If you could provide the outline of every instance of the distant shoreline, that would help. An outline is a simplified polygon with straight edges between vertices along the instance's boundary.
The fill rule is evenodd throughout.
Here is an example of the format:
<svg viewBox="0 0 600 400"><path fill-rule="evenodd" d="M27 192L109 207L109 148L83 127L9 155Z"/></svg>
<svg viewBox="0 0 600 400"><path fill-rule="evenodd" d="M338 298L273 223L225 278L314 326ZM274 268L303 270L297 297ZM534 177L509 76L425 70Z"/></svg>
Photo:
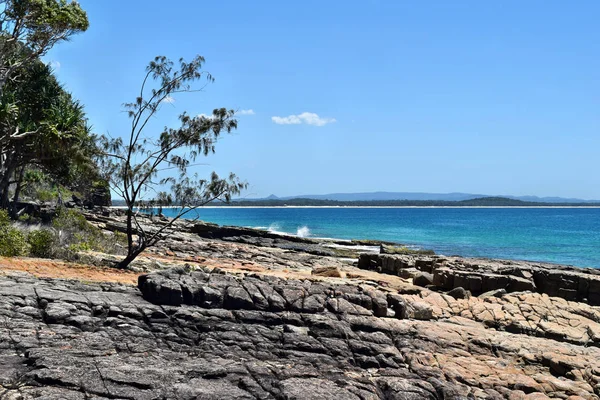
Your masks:
<svg viewBox="0 0 600 400"><path fill-rule="evenodd" d="M279 209L283 209L287 208L292 209L321 209L319 208L328 209L408 209L600 209L600 206L595 205L591 206L582 205L578 206L560 206L551 205L547 206L200 206L199 209L205 208L214 209L265 209L270 208ZM127 209L127 206L110 206L111 209ZM162 209L175 209L181 207L175 206L163 206ZM156 209L160 207L155 207Z"/></svg>

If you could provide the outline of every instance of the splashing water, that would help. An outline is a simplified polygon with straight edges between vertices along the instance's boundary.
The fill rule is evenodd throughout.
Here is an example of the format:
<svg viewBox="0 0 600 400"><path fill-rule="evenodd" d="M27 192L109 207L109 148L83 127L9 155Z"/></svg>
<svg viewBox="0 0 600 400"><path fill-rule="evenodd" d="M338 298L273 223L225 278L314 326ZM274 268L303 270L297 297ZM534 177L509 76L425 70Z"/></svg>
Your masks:
<svg viewBox="0 0 600 400"><path fill-rule="evenodd" d="M306 226L302 226L297 229L297 231L296 235L299 237L307 237L311 235L310 229Z"/></svg>
<svg viewBox="0 0 600 400"><path fill-rule="evenodd" d="M281 231L281 229L280 225L276 223L271 223L273 224L270 224L267 230L268 230L268 232L277 234L281 234L285 233Z"/></svg>

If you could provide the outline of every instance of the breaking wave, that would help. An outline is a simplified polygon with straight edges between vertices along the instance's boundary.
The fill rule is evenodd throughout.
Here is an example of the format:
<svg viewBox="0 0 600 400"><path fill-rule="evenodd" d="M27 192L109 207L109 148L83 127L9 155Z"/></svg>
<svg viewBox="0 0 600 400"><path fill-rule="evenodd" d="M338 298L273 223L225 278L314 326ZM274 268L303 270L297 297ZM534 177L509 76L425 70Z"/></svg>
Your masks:
<svg viewBox="0 0 600 400"><path fill-rule="evenodd" d="M282 231L280 225L276 223L273 223L267 228L268 232L276 234L286 234L286 232Z"/></svg>
<svg viewBox="0 0 600 400"><path fill-rule="evenodd" d="M311 235L310 229L306 226L302 226L297 229L296 235L299 237L307 237Z"/></svg>

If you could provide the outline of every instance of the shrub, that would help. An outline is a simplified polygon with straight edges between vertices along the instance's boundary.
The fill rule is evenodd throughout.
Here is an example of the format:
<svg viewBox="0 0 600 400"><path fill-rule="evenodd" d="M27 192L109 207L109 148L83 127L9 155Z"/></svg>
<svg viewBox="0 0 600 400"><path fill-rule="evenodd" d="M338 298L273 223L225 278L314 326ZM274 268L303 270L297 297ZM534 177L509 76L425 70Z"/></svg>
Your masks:
<svg viewBox="0 0 600 400"><path fill-rule="evenodd" d="M0 255L8 257L23 256L28 253L29 247L25 236L21 231L14 227L13 227L9 216L6 210L0 210Z"/></svg>
<svg viewBox="0 0 600 400"><path fill-rule="evenodd" d="M30 247L30 255L36 257L47 258L51 258L54 256L56 239L55 233L47 229L42 229L36 230L30 232L27 237L27 241Z"/></svg>
<svg viewBox="0 0 600 400"><path fill-rule="evenodd" d="M31 216L27 213L22 213L18 218L19 221L22 222L28 222L31 218Z"/></svg>
<svg viewBox="0 0 600 400"><path fill-rule="evenodd" d="M433 250L425 249L416 249L407 247L402 245L401 246L393 245L395 246L381 244L380 248L381 254L388 254L411 255L435 255L435 252Z"/></svg>
<svg viewBox="0 0 600 400"><path fill-rule="evenodd" d="M39 190L36 195L37 200L44 202L48 202L53 201L56 199L56 195L50 190Z"/></svg>
<svg viewBox="0 0 600 400"><path fill-rule="evenodd" d="M87 232L92 233L96 228L89 223L82 214L74 209L69 209L62 207L57 210L56 216L52 222L53 227L60 230L71 230L81 232Z"/></svg>
<svg viewBox="0 0 600 400"><path fill-rule="evenodd" d="M124 234L114 233L105 233L100 229L89 223L81 213L73 209L60 208L52 224L58 233L56 243L58 246L57 255L66 259L77 259L77 252L86 251L95 251L113 254L123 254L124 249L123 242L126 243L126 238Z"/></svg>

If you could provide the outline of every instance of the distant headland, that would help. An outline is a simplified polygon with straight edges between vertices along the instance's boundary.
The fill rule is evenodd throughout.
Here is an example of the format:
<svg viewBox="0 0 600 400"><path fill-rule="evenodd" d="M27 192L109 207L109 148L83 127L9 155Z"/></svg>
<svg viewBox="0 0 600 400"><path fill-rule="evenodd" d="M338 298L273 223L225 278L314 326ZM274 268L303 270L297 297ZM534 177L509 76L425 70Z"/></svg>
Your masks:
<svg viewBox="0 0 600 400"><path fill-rule="evenodd" d="M273 194L265 198L239 198L234 200L239 201L289 200L296 199L328 200L345 202L358 201L439 201L457 202L485 198L520 200L525 202L567 204L592 203L600 204L600 200L593 200L577 198L568 198L555 196L547 197L542 197L530 195L519 196L500 194L480 194L456 192L446 193L410 192L397 192L377 191L374 192L340 193L318 194L316 195L308 194L289 196L277 196Z"/></svg>
<svg viewBox="0 0 600 400"><path fill-rule="evenodd" d="M206 206L215 207L600 207L600 200L587 200L571 198L524 196L520 197L514 196L490 196L461 193L438 194L430 193L408 193L374 192L372 193L344 193L325 195L313 195L294 197L279 197L272 195L266 198L241 198L235 199L228 203L220 202L211 202ZM121 206L122 200L113 200L113 206Z"/></svg>

